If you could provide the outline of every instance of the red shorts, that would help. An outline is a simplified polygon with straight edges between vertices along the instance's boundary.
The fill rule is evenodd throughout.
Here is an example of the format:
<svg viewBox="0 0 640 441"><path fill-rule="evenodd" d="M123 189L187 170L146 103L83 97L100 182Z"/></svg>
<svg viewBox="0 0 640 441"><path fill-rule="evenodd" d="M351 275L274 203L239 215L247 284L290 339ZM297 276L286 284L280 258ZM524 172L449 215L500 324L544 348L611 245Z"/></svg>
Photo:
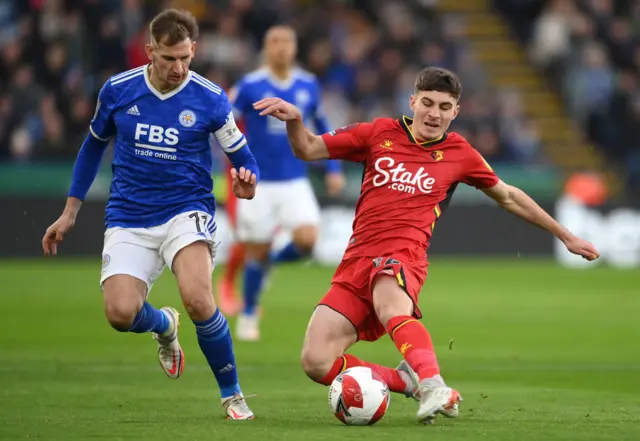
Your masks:
<svg viewBox="0 0 640 441"><path fill-rule="evenodd" d="M386 330L384 326L379 320L375 312L373 302L373 282L377 275L384 272L391 274L397 279L400 286L414 302L414 316L419 319L423 316L418 307L418 296L426 278L428 262L424 261L403 260L403 256L398 254L375 258L365 257L356 257L345 259L340 263L333 277L330 289L318 304L327 306L343 315L351 322L358 332L358 339L371 342L377 340L386 334Z"/></svg>

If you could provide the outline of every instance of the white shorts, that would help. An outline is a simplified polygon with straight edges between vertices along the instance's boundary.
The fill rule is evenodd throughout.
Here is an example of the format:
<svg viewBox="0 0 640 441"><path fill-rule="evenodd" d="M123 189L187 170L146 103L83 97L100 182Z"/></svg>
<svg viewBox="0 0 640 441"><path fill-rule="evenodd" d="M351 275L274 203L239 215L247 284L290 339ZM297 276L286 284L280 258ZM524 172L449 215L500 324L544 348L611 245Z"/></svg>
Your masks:
<svg viewBox="0 0 640 441"><path fill-rule="evenodd" d="M237 209L237 234L239 239L244 242L265 243L271 243L278 227L291 230L303 225L313 225L318 226L320 222L320 208L308 178L301 178L296 180L281 182L262 182L257 186L255 198L251 200L239 199Z"/></svg>
<svg viewBox="0 0 640 441"><path fill-rule="evenodd" d="M201 211L191 211L177 215L164 224L149 228L132 228L112 227L105 231L100 285L110 276L124 274L132 276L145 282L149 292L154 283L164 270L165 265L171 269L175 257L181 249L197 241L206 241L210 246L213 269L215 254L215 243L216 225L212 215Z"/></svg>

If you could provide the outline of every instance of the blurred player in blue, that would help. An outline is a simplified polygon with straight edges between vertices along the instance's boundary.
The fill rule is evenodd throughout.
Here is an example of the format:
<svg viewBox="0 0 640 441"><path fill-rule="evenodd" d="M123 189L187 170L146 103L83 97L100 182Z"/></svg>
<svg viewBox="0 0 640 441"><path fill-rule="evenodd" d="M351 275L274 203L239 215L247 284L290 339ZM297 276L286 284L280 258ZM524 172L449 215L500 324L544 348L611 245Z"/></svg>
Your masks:
<svg viewBox="0 0 640 441"><path fill-rule="evenodd" d="M235 338L245 341L254 341L260 338L259 328L258 301L270 264L295 261L311 254L318 235L320 216L319 206L307 176L307 164L294 156L289 145L285 124L274 118L262 118L253 108L252 103L267 97L277 97L294 102L303 113L304 120L312 120L318 133L326 133L330 129L320 111L321 91L320 86L314 75L295 66L297 43L294 30L288 26L274 26L267 31L264 41L264 54L265 66L244 76L229 93L236 117L242 120L248 141L254 148L254 153L261 172L261 182L253 201L239 200L237 205L236 234L244 249L245 256L244 277L244 308L239 314ZM328 194L335 195L341 191L344 181L339 161L326 161L326 181ZM273 237L278 227L291 232L292 241L274 255L270 253ZM224 283L220 285L220 299L230 299L232 290L227 277Z"/></svg>
<svg viewBox="0 0 640 441"><path fill-rule="evenodd" d="M110 139L114 140L113 178L110 198L107 204L101 279L106 317L113 328L120 332L151 333L157 342L160 365L170 379L179 379L184 367L184 355L178 340L179 313L172 307L157 309L147 302L149 291L166 266L173 272L185 307L196 328L199 345L218 383L227 419L240 420L253 418L240 389L231 337L227 321L215 304L211 284L215 253L215 201L212 193L210 133L213 134L233 165L233 189L237 198L248 199L254 198L259 170L245 138L236 126L229 101L221 88L189 69L195 50L198 26L194 17L188 12L169 9L156 16L150 26L151 40L146 49L150 64L110 77L100 92L95 114L90 124L89 133L78 154L66 206L60 218L47 229L43 241L44 255L57 254L57 247L74 225L79 209L97 173L101 159Z"/></svg>

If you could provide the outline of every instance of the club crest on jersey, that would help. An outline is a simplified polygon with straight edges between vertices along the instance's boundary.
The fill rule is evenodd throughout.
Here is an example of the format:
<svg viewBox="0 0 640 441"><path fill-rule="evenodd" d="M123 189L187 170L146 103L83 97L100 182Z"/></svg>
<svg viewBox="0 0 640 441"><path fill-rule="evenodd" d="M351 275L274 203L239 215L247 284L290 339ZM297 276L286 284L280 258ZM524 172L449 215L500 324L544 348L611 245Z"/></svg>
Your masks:
<svg viewBox="0 0 640 441"><path fill-rule="evenodd" d="M295 101L298 108L306 107L309 102L311 98L311 97L308 91L304 90L298 90L295 95Z"/></svg>
<svg viewBox="0 0 640 441"><path fill-rule="evenodd" d="M187 127L191 127L196 124L196 116L194 112L190 110L183 110L179 115L179 121L182 126Z"/></svg>
<svg viewBox="0 0 640 441"><path fill-rule="evenodd" d="M437 162L443 159L443 152L439 150L436 150L431 153L431 155L432 159Z"/></svg>
<svg viewBox="0 0 640 441"><path fill-rule="evenodd" d="M102 267L105 268L109 265L111 258L109 254L105 254L103 257L102 263Z"/></svg>

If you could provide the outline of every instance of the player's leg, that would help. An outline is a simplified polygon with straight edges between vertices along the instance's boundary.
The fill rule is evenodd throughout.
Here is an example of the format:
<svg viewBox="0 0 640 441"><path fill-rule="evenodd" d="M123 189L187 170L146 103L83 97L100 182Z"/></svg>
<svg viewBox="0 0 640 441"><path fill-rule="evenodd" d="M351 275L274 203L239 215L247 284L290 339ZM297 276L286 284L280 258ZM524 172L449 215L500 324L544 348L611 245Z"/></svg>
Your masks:
<svg viewBox="0 0 640 441"><path fill-rule="evenodd" d="M245 259L243 271L243 291L244 304L242 310L238 316L236 327L236 338L241 341L258 341L260 338L260 332L259 323L260 319L259 308L260 297L265 287L265 282L270 269L269 260L269 255L271 247L271 242L250 242L244 243Z"/></svg>
<svg viewBox="0 0 640 441"><path fill-rule="evenodd" d="M417 375L419 382L419 390L417 394L420 400L420 406L418 412L418 417L421 421L430 422L438 412L451 417L457 416L458 404L461 399L457 391L446 386L440 374L440 370L430 334L424 326L416 317L415 309L419 287L408 285L420 283L407 277L401 263L396 261L377 273L373 282L373 300L376 314L388 333L406 362Z"/></svg>
<svg viewBox="0 0 640 441"><path fill-rule="evenodd" d="M368 367L378 374L389 386L390 390L408 396L412 396L414 389L411 377L406 372L364 361L350 354L344 352L360 338L374 340L375 338L368 338L371 333L369 327L373 323L370 319L373 312L370 306L365 302L340 285L332 284L331 288L322 300L314 312L307 328L302 353L302 366L308 377L317 382L324 385L330 385L337 376L346 369L357 366ZM358 327L353 324L358 322Z"/></svg>
<svg viewBox="0 0 640 441"><path fill-rule="evenodd" d="M169 378L176 379L181 375L184 367L184 355L177 338L180 317L175 309L167 307L158 310L145 300L153 283L163 270L164 264L153 244L153 229L147 231L144 237L136 234L135 230L119 229L109 229L105 236L105 242L101 280L106 318L113 328L121 332L144 333L151 332L158 343L158 354L161 366Z"/></svg>
<svg viewBox="0 0 640 441"><path fill-rule="evenodd" d="M161 249L162 256L175 275L183 303L196 328L196 332L199 345L215 377L219 387L223 406L229 419L253 419L253 414L246 404L240 388L232 340L227 321L216 305L212 290L212 275L214 263L213 241L215 232L210 216L204 213L197 213L200 222L209 226L198 232L194 226L195 216L191 213L184 213L177 217Z"/></svg>
<svg viewBox="0 0 640 441"><path fill-rule="evenodd" d="M313 190L307 178L289 182L287 190L282 192L283 198L278 215L280 223L292 232L291 242L271 255L271 260L275 263L292 262L310 256L318 238L320 219L320 208Z"/></svg>
<svg viewBox="0 0 640 441"><path fill-rule="evenodd" d="M238 200L238 226L237 233L244 246L245 254L245 260L243 272L243 287L244 307L238 317L236 325L236 339L243 341L256 341L260 339L259 324L259 302L270 267L269 262L269 253L274 232L276 228L275 197L279 189L271 182L262 182L258 188L254 200Z"/></svg>
<svg viewBox="0 0 640 441"><path fill-rule="evenodd" d="M227 162L227 198L225 206L226 212L230 223L236 235L236 239L231 246L228 260L225 266L224 272L218 284L216 292L217 292L218 305L223 313L228 316L235 316L240 310L242 306L236 287L236 283L237 277L244 263L244 245L237 238L237 210L238 200L232 190L232 178L230 172L231 164Z"/></svg>

